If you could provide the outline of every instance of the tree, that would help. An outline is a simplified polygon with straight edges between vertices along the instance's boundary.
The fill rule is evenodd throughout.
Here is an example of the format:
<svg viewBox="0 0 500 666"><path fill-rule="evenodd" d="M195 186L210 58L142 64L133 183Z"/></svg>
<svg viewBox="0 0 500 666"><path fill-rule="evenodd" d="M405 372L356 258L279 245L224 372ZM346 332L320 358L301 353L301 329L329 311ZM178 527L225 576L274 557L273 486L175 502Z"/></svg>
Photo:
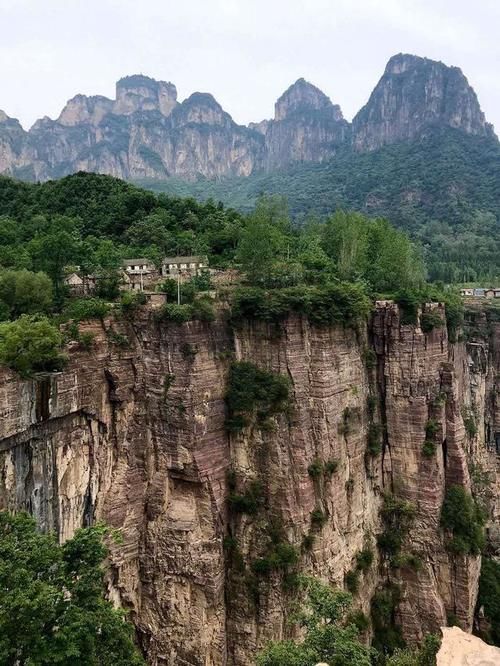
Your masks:
<svg viewBox="0 0 500 666"><path fill-rule="evenodd" d="M35 372L52 371L61 369L65 359L60 352L62 337L58 329L45 317L22 315L18 320L0 323L0 364L7 366L26 377Z"/></svg>
<svg viewBox="0 0 500 666"><path fill-rule="evenodd" d="M370 666L375 655L374 651L360 642L358 629L350 622L349 611L353 600L349 593L333 589L314 579L305 579L307 594L306 603L299 616L299 623L305 630L304 640L299 643L289 640L270 643L257 658L257 666L313 666L320 661L339 666Z"/></svg>
<svg viewBox="0 0 500 666"><path fill-rule="evenodd" d="M12 514L0 511L0 587L2 591L0 606L0 663L7 665L32 666L75 666L140 666L145 664L134 644L132 627L126 622L123 611L115 609L104 597L104 571L101 565L108 552L103 540L108 533L104 527L100 526L77 530L74 537L61 546L53 535L40 534L33 519L26 514Z"/></svg>
<svg viewBox="0 0 500 666"><path fill-rule="evenodd" d="M15 318L23 314L30 314L47 312L52 304L52 283L50 279L46 274L41 272L35 273L26 270L14 271L10 270L0 274L0 300L7 306L10 317Z"/></svg>
<svg viewBox="0 0 500 666"><path fill-rule="evenodd" d="M248 218L247 223L241 234L237 250L236 261L240 263L250 283L266 285L272 272L274 262L279 258L284 259L288 243L285 232L289 230L289 221L283 209L275 199L264 198L259 201L253 214Z"/></svg>

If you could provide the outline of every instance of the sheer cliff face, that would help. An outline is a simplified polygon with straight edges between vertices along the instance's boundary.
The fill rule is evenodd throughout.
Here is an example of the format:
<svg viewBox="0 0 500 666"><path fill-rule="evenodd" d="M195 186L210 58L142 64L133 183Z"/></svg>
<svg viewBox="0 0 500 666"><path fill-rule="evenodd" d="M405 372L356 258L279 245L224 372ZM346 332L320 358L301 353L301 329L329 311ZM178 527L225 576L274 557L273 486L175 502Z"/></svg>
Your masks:
<svg viewBox="0 0 500 666"><path fill-rule="evenodd" d="M42 118L27 132L14 120L0 112L0 172L28 179L46 180L80 170L95 171L127 179L180 177L188 180L232 176L245 176L257 171L277 169L296 162L325 160L334 156L340 147L362 151L373 150L388 143L413 139L432 126L455 128L469 134L494 136L492 128L485 120L474 92L459 69L419 57L400 54L389 61L385 72L366 105L356 116L351 126L343 117L340 108L316 87L302 79L295 82L276 102L274 119L251 124L247 127L236 124L210 94L195 93L181 104L177 100L177 91L173 84L138 75L126 77L117 82L115 101L99 96L78 95L69 101L57 120Z"/></svg>
<svg viewBox="0 0 500 666"><path fill-rule="evenodd" d="M468 134L484 136L493 136L492 126L487 123L479 105L476 94L459 68L447 66L440 62L405 54L399 54L390 59L383 75L371 95L367 103L353 119L353 145L356 150L364 151L376 149L386 144L412 139L419 136L429 126L450 127L461 130Z"/></svg>
<svg viewBox="0 0 500 666"><path fill-rule="evenodd" d="M295 592L284 572L272 570L267 577L256 576L250 563L265 555L273 538L295 545L299 554L297 569L343 586L345 574L354 567L356 553L369 544L375 552L383 493L391 492L416 504L416 516L403 548L422 560L421 569L390 569L379 555L362 579L355 603L368 614L373 593L391 580L401 586L401 600L395 613L406 637L414 640L446 623L446 614L456 614L464 629L470 629L477 591L479 557L449 557L439 525L441 504L447 485L458 483L470 489L472 465L495 472L495 457L487 445L500 429L500 415L495 394L500 358L485 321L474 326L477 337L466 343L449 344L444 328L425 334L418 327L401 326L396 306L380 303L367 330L317 329L301 318L292 317L279 329L255 322L232 332L221 317L211 324L190 323L180 326L156 324L146 309L131 323L111 321L85 325L96 334L93 352L73 351L66 371L48 378L24 382L5 370L0 377L0 508L30 509L44 529L55 529L63 540L78 527L100 519L123 531L123 543L113 546L108 580L110 597L130 610L141 645L150 664L251 665L255 651L268 639L286 635L290 630L287 620ZM290 410L261 425L255 421L239 433L226 433L224 395L228 369L232 359L246 360L289 377L292 385ZM251 515L233 512L227 500L231 491L242 492L257 481L263 497L258 512ZM437 453L428 459L421 452L429 417L439 424ZM383 427L382 454L366 456L368 430L374 421ZM473 408L479 425L477 437L467 438L463 418ZM332 473L311 476L310 465L315 461L337 461ZM106 331L112 328L128 337L130 347L115 347ZM369 348L375 353L375 363L365 367ZM319 509L325 524L313 523Z"/></svg>

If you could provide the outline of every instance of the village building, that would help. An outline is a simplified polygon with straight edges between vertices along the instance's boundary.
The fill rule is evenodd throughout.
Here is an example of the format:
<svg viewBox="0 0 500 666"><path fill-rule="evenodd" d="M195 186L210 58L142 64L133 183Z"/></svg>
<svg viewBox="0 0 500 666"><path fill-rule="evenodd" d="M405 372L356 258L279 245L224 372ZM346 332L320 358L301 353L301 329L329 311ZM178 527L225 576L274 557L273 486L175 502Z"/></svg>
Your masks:
<svg viewBox="0 0 500 666"><path fill-rule="evenodd" d="M64 277L64 283L66 287L68 287L70 293L74 296L86 296L95 292L97 284L98 278L95 274L82 274L81 272L73 271Z"/></svg>
<svg viewBox="0 0 500 666"><path fill-rule="evenodd" d="M206 257L202 256L178 256L176 257L166 257L162 263L162 275L165 277L176 277L181 274L185 274L190 276L198 274L199 270L208 269L208 261Z"/></svg>
<svg viewBox="0 0 500 666"><path fill-rule="evenodd" d="M485 293L485 289L483 288L475 288L474 291L474 296L477 297L484 297Z"/></svg>
<svg viewBox="0 0 500 666"><path fill-rule="evenodd" d="M132 258L123 261L123 281L125 289L136 291L143 291L145 287L153 284L158 279L159 274L153 262L146 258Z"/></svg>
<svg viewBox="0 0 500 666"><path fill-rule="evenodd" d="M470 297L474 296L474 289L472 288L463 288L460 290L460 294L465 297Z"/></svg>
<svg viewBox="0 0 500 666"><path fill-rule="evenodd" d="M495 288L494 291L494 297L496 298L500 298L500 288Z"/></svg>
<svg viewBox="0 0 500 666"><path fill-rule="evenodd" d="M486 298L493 298L495 293L493 288L488 288L484 290L485 294L484 294Z"/></svg>

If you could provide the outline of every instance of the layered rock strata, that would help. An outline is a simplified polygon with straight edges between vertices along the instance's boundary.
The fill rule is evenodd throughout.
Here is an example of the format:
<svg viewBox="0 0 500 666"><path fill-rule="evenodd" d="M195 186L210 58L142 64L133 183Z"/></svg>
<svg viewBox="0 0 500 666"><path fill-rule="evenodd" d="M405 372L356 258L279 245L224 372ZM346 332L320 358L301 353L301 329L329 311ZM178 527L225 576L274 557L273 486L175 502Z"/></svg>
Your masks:
<svg viewBox="0 0 500 666"><path fill-rule="evenodd" d="M0 508L30 510L42 528L55 530L62 541L79 527L101 520L122 531L123 542L112 546L108 581L110 598L130 610L141 646L151 665L247 666L265 641L289 635L288 615L296 594L292 573L310 573L341 587L362 548L370 547L375 553L384 493L410 501L417 511L403 548L419 556L421 568L392 568L379 554L363 577L354 603L368 615L373 594L393 582L401 589L394 617L408 640L417 642L426 632L438 630L452 613L467 632L472 628L480 563L478 556L450 556L439 521L445 489L453 483L471 488L471 465L495 472L494 442L500 427L496 393L498 370L498 336L490 335L483 315L478 312L477 338L450 344L444 326L425 334L419 326L401 325L397 305L379 302L370 325L357 331L336 327L318 329L296 315L277 327L251 321L231 330L222 314L211 324L192 322L180 326L157 322L146 308L131 321L88 322L83 329L95 334L93 351L70 350L70 361L63 373L23 381L5 369L0 376ZM291 398L288 410L263 422L254 419L241 431L227 433L225 397L228 370L233 360L245 360L290 379ZM287 569L272 568L264 575L253 565L278 543L294 546L298 560ZM261 497L256 513L235 512L228 501L232 492L243 492L257 481ZM436 454L429 458L421 453L428 418L438 423ZM381 453L367 455L367 441L372 423L380 424ZM463 420L471 409L477 417L478 434L468 437ZM111 331L127 336L129 346L116 345ZM322 474L311 474L311 465L322 462ZM492 500L491 514L499 513Z"/></svg>

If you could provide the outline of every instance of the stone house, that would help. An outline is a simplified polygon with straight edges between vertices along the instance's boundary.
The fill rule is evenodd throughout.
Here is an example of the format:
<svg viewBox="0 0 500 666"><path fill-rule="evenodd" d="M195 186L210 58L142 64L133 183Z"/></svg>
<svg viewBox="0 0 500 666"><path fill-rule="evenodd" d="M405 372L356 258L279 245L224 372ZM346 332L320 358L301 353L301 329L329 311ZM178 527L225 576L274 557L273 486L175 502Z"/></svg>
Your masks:
<svg viewBox="0 0 500 666"><path fill-rule="evenodd" d="M163 277L176 277L180 274L183 274L191 276L196 275L201 269L208 269L208 261L206 257L202 256L178 256L176 257L167 257L163 259L161 272Z"/></svg>
<svg viewBox="0 0 500 666"><path fill-rule="evenodd" d="M150 286L158 279L159 275L155 266L148 258L133 258L124 260L122 264L123 268L123 280L125 289L136 291L143 291L146 286Z"/></svg>
<svg viewBox="0 0 500 666"><path fill-rule="evenodd" d="M68 274L64 279L64 283L68 288L71 294L75 296L85 296L94 293L96 289L98 278L95 274L90 274L86 275L75 271Z"/></svg>

